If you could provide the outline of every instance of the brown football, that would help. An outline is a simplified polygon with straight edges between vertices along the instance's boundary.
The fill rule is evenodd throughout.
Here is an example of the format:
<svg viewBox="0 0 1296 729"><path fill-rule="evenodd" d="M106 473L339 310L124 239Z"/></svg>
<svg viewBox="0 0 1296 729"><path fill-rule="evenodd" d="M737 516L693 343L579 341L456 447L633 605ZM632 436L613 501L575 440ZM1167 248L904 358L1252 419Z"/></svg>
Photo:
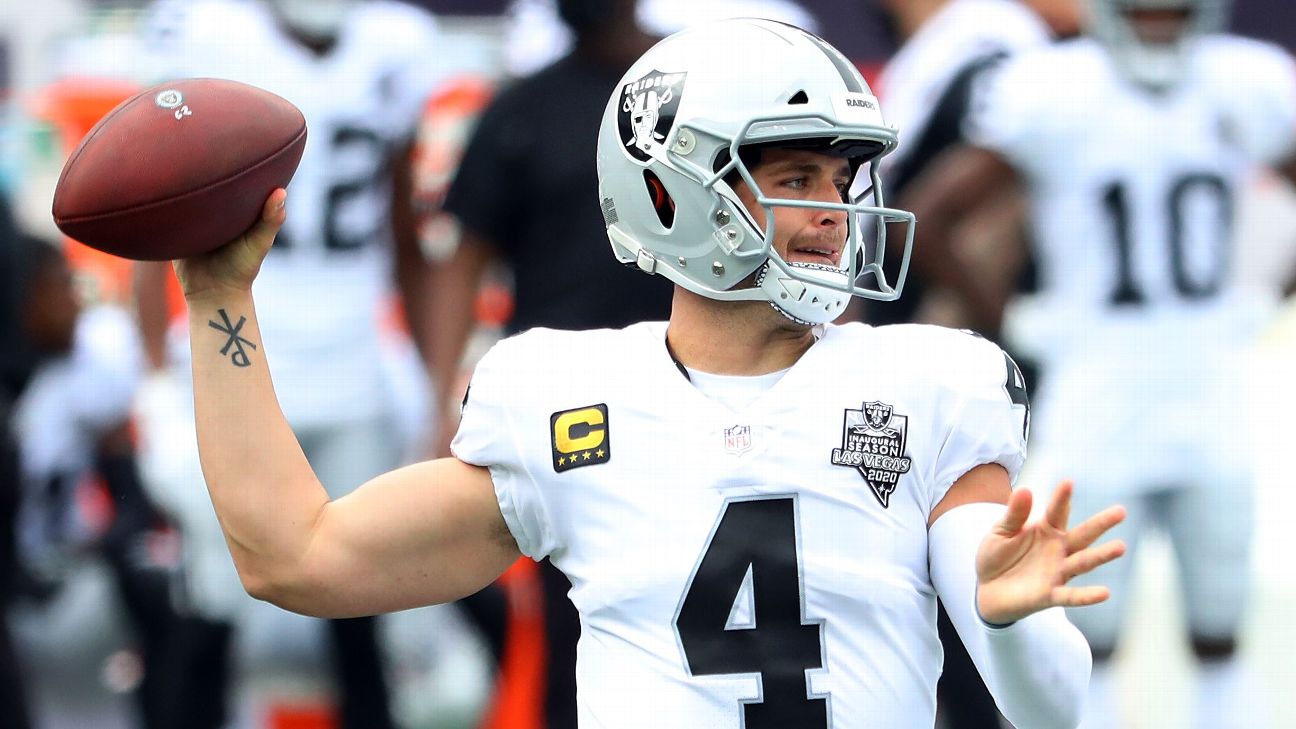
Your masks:
<svg viewBox="0 0 1296 729"><path fill-rule="evenodd" d="M170 260L205 253L237 237L256 222L266 198L277 187L287 187L301 158L307 137L305 118L295 106L277 95L246 84L220 79L195 78L172 81L149 88L115 107L91 129L68 158L57 185L53 203L54 223L69 237L110 254L134 260Z"/></svg>

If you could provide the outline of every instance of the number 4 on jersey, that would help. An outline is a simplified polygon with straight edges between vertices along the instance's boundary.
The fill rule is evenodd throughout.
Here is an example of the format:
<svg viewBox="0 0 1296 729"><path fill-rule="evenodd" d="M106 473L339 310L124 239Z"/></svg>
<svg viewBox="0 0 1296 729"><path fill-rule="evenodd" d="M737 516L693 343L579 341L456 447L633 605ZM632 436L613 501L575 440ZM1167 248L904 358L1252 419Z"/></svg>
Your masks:
<svg viewBox="0 0 1296 729"><path fill-rule="evenodd" d="M1023 409L1023 439L1029 440L1030 414L1030 405L1024 376L1016 362L1005 351L1004 355L1006 367L1004 388L1010 400L1015 406L1020 405Z"/></svg>
<svg viewBox="0 0 1296 729"><path fill-rule="evenodd" d="M807 670L823 667L822 624L803 620L804 597L798 555L796 504L792 496L727 502L695 572L687 587L674 623L690 675L760 674L761 699L743 706L745 729L814 729L827 727L827 699L809 696ZM730 616L740 595L750 596L751 621L745 626L731 626Z"/></svg>

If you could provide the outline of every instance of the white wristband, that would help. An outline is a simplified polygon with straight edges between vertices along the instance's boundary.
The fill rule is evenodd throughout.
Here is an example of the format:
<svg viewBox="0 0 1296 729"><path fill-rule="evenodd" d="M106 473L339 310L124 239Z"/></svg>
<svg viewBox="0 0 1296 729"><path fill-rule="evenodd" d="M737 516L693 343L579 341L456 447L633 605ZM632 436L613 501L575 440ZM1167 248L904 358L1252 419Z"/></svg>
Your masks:
<svg viewBox="0 0 1296 729"><path fill-rule="evenodd" d="M929 531L929 556L931 577L944 606L1001 711L1017 729L1074 729L1078 724L1092 666L1088 643L1059 608L1048 609L1001 627L986 623L977 612L975 557L981 542L1003 515L1004 505L980 503L956 507L938 518Z"/></svg>

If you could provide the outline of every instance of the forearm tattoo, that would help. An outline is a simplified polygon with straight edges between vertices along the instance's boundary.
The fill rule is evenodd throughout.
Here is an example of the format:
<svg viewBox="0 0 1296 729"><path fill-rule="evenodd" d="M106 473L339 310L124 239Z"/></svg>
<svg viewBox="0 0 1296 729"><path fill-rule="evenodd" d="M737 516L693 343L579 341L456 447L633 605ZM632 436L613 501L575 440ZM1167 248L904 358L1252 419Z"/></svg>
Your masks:
<svg viewBox="0 0 1296 729"><path fill-rule="evenodd" d="M248 367L251 363L245 347L249 347L253 350L257 349L256 344L241 336L240 332L246 321L246 317L240 316L237 323L232 323L228 315L224 309L217 309L223 323L209 320L209 326L227 335L228 338L220 351L221 355L229 355L233 364L238 367Z"/></svg>

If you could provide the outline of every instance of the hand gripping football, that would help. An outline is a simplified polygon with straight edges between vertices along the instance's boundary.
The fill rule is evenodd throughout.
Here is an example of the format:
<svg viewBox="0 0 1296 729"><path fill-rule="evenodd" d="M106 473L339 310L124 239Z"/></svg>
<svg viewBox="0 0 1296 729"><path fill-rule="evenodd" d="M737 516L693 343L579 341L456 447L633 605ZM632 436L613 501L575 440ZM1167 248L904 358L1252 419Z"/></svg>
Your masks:
<svg viewBox="0 0 1296 729"><path fill-rule="evenodd" d="M94 126L68 158L57 185L53 203L54 223L69 237L107 253L134 260L171 260L205 253L237 237L257 221L268 194L290 182L303 153L307 132L303 114L289 102L260 88L228 80L197 78L173 81L147 89L117 106Z"/></svg>

